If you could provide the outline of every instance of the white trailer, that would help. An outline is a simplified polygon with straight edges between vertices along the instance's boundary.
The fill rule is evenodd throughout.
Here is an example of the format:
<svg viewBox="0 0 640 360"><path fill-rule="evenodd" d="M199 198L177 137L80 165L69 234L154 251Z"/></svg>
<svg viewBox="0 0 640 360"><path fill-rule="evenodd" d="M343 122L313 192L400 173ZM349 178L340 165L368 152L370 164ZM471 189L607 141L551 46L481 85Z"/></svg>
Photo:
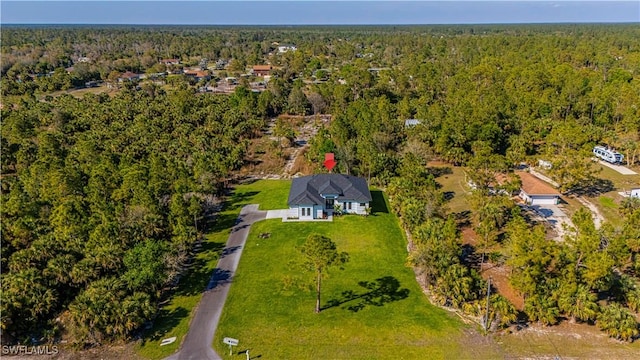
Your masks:
<svg viewBox="0 0 640 360"><path fill-rule="evenodd" d="M593 150L594 155L599 158L610 163L615 164L621 164L624 157L621 153L607 147L601 146L595 146Z"/></svg>

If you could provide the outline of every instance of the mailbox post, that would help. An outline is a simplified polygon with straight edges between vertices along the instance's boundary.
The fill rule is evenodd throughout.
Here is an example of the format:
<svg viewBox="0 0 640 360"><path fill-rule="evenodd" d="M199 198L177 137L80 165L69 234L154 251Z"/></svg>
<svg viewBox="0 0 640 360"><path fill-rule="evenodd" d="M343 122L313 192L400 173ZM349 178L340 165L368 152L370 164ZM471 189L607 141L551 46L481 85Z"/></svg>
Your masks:
<svg viewBox="0 0 640 360"><path fill-rule="evenodd" d="M230 355L233 355L233 351L232 348L233 346L237 346L239 342L239 340L237 339L226 337L223 339L223 343L228 344L229 346L230 351Z"/></svg>

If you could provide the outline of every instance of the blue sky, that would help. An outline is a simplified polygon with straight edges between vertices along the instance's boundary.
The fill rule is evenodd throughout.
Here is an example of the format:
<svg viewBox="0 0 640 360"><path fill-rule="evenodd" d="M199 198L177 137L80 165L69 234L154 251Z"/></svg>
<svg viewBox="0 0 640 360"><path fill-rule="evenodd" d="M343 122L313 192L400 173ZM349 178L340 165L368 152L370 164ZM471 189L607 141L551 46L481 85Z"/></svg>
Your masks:
<svg viewBox="0 0 640 360"><path fill-rule="evenodd" d="M189 1L161 1L157 0L137 1L15 1L0 0L0 20L2 24L192 24L215 25L287 25L320 24L471 24L494 23L582 23L605 22L640 22L640 1L592 1L570 0L548 1L537 0L529 1L459 1L455 0L441 1L314 1L308 0L286 1L227 1L211 0Z"/></svg>

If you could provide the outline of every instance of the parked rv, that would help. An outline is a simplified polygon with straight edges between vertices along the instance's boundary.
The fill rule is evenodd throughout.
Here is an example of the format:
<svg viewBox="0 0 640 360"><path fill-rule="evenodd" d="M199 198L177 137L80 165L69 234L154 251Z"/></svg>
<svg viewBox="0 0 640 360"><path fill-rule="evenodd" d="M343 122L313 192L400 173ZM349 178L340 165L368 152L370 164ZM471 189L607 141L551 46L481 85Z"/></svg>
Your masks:
<svg viewBox="0 0 640 360"><path fill-rule="evenodd" d="M624 157L621 153L607 147L601 146L596 146L593 150L594 155L599 158L610 163L615 164L621 164Z"/></svg>

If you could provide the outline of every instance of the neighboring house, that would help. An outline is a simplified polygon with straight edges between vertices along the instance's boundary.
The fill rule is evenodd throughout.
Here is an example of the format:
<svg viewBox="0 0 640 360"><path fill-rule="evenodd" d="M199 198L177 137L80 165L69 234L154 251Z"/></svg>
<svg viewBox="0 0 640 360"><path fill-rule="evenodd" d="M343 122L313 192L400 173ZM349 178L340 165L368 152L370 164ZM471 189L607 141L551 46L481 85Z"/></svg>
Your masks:
<svg viewBox="0 0 640 360"><path fill-rule="evenodd" d="M188 70L183 73L186 77L195 79L195 81L199 81L203 79L207 81L211 80L211 76L208 71L198 70Z"/></svg>
<svg viewBox="0 0 640 360"><path fill-rule="evenodd" d="M133 73L133 72L128 71L120 75L119 79L118 77L118 82L121 82L139 80L140 78L140 74Z"/></svg>
<svg viewBox="0 0 640 360"><path fill-rule="evenodd" d="M290 51L296 51L297 49L297 47L293 45L279 45L278 48L278 52L280 53L284 53Z"/></svg>
<svg viewBox="0 0 640 360"><path fill-rule="evenodd" d="M271 65L254 65L252 69L252 73L256 76L260 76L261 77L265 76L270 75L273 68Z"/></svg>
<svg viewBox="0 0 640 360"><path fill-rule="evenodd" d="M492 181L488 184L482 185L488 187L487 190L490 195L495 195L497 194L511 196L516 194L512 191L509 191L510 188L515 187L514 181L515 181L513 177L503 173L498 173L494 175L494 181ZM469 179L466 184L473 190L477 190L478 186L473 180Z"/></svg>
<svg viewBox="0 0 640 360"><path fill-rule="evenodd" d="M524 202L530 205L554 205L559 203L560 197L560 193L550 185L527 172L517 172L521 179L521 189L519 195Z"/></svg>
<svg viewBox="0 0 640 360"><path fill-rule="evenodd" d="M640 198L640 188L634 188L636 189L631 189L630 193L630 197Z"/></svg>
<svg viewBox="0 0 640 360"><path fill-rule="evenodd" d="M160 60L160 63L166 65L178 65L180 64L180 60L178 59L164 59Z"/></svg>
<svg viewBox="0 0 640 360"><path fill-rule="evenodd" d="M289 212L288 217L302 219L300 220L322 219L332 215L335 207L339 208L342 212L366 215L372 199L366 180L358 177L341 174L317 174L293 179L288 200Z"/></svg>

